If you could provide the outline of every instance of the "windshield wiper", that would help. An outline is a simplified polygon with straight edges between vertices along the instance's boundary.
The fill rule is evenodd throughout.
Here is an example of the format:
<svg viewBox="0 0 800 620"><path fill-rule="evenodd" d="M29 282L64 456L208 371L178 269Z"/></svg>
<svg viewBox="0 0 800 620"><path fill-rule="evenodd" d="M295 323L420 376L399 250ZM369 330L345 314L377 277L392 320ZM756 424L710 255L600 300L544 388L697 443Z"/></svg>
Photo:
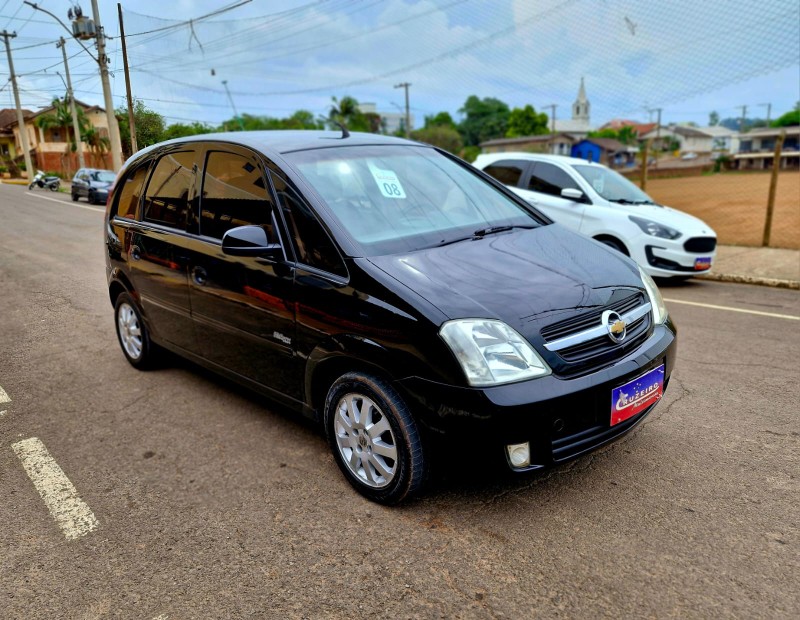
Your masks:
<svg viewBox="0 0 800 620"><path fill-rule="evenodd" d="M505 225L501 226L493 226L478 230L473 233L474 237L481 238L487 235L496 233L509 231L515 228L519 228L530 229L536 227L529 225Z"/></svg>

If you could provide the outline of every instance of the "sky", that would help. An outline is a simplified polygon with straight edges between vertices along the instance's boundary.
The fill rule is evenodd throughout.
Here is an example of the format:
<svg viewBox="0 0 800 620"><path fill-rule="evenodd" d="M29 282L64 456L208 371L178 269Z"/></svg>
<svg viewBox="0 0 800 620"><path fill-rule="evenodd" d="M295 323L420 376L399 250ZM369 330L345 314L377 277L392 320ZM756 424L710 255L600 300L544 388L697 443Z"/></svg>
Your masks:
<svg viewBox="0 0 800 620"><path fill-rule="evenodd" d="M377 105L379 111L397 112L404 106L404 93L394 85L408 81L411 111L418 127L424 116L447 110L457 119L467 96L495 97L517 108L531 103L538 111L555 103L557 118L569 118L582 76L585 80L593 127L619 117L647 122L660 107L663 123L691 121L704 126L712 109L724 117L738 117L746 104L748 117L765 117L770 103L773 118L793 108L800 99L800 4L795 0L669 0L376 0L254 0L208 18L204 15L235 4L237 0L126 0L123 5L133 95L164 116L167 123L199 121L215 125L239 112L283 118L300 108L325 116L333 98L348 95ZM18 32L11 45L24 108L37 109L65 92L61 54L54 43L65 31L53 18L17 0L0 0L0 29ZM66 45L76 97L86 103L104 105L96 62L72 39ZM116 1L100 0L101 21L107 34L115 106L124 106L125 88ZM0 107L14 107L5 53L0 56ZM38 4L67 22L67 11L75 0L40 0ZM91 1L82 3L84 14L91 14Z"/></svg>

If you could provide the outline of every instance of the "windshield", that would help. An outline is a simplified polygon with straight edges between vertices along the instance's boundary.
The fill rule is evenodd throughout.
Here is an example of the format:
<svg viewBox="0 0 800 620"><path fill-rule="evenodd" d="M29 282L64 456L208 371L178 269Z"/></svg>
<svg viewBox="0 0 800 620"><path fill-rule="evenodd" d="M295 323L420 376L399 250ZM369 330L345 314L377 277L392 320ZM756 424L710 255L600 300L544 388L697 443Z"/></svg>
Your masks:
<svg viewBox="0 0 800 620"><path fill-rule="evenodd" d="M115 180L115 176L114 172L101 170L99 171L95 171L91 173L92 180L100 182L106 182L111 183Z"/></svg>
<svg viewBox="0 0 800 620"><path fill-rule="evenodd" d="M321 196L344 227L361 246L366 256L394 253L431 247L500 231L499 227L535 227L541 224L531 212L467 169L428 147L384 145L321 149L291 153L286 155Z"/></svg>
<svg viewBox="0 0 800 620"><path fill-rule="evenodd" d="M595 165L575 165L574 167L599 195L609 201L627 204L655 204L649 196L627 179L618 173L607 168Z"/></svg>

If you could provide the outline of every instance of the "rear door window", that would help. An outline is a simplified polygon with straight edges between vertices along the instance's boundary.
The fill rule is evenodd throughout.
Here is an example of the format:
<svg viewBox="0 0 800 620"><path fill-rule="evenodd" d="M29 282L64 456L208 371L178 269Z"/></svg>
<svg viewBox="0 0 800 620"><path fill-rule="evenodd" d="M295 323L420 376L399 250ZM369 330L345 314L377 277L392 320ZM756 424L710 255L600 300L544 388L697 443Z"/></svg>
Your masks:
<svg viewBox="0 0 800 620"><path fill-rule="evenodd" d="M580 189L577 184L570 175L557 166L547 163L537 161L531 175L527 189L533 191L560 197L562 189L569 188Z"/></svg>
<svg viewBox="0 0 800 620"><path fill-rule="evenodd" d="M507 186L518 186L521 178L528 164L522 161L503 160L494 163L484 169L485 172Z"/></svg>
<svg viewBox="0 0 800 620"><path fill-rule="evenodd" d="M194 151L182 151L168 154L161 157L158 162L148 184L143 209L143 220L183 230L186 226L187 215L190 201L194 192L194 177L195 155Z"/></svg>
<svg viewBox="0 0 800 620"><path fill-rule="evenodd" d="M149 161L129 171L120 182L119 189L117 193L118 197L116 209L116 215L123 218L136 219L137 215L137 211L149 167Z"/></svg>
<svg viewBox="0 0 800 620"><path fill-rule="evenodd" d="M272 226L272 215L273 203L265 183L265 178L261 165L252 159L239 154L221 151L212 151L207 154L200 207L200 235L221 239L225 232L233 228L248 225L258 225L264 227L271 242L278 242Z"/></svg>

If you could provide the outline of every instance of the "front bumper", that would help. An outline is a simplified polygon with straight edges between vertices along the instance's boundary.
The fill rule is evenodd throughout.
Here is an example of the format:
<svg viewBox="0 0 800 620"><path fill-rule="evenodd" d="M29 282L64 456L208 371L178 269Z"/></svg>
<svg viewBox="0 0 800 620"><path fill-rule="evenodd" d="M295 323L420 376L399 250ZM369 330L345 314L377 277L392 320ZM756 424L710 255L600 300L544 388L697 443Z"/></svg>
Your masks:
<svg viewBox="0 0 800 620"><path fill-rule="evenodd" d="M645 270L650 275L656 277L682 277L705 274L711 270L716 254L716 248L708 251L694 252L687 251L683 246L682 239L675 241L656 239L646 244L637 252L638 256L632 256Z"/></svg>
<svg viewBox="0 0 800 620"><path fill-rule="evenodd" d="M451 446L455 438L466 451L464 458L471 459L475 450L488 451L496 457L505 460L505 445L529 442L532 462L526 470L543 468L569 460L619 438L642 421L655 405L635 416L612 427L610 423L612 390L664 363L664 390L666 390L675 361L677 346L675 329L669 319L666 324L657 326L651 336L639 347L611 366L587 375L566 379L553 375L523 382L483 389L454 387L414 377L399 382L410 403L432 435L444 437Z"/></svg>

